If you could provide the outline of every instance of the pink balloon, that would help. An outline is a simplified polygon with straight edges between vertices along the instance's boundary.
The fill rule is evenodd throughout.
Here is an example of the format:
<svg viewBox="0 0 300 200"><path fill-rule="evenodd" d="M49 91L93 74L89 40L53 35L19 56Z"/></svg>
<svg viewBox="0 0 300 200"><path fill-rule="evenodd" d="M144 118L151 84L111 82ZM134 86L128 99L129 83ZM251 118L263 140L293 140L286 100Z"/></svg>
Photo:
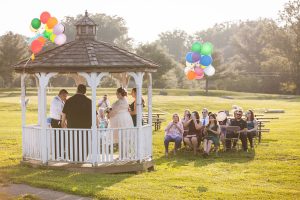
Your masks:
<svg viewBox="0 0 300 200"><path fill-rule="evenodd" d="M202 68L198 67L196 67L195 70L194 70L198 77L199 76L203 76L204 74L204 72Z"/></svg>
<svg viewBox="0 0 300 200"><path fill-rule="evenodd" d="M55 25L53 29L53 33L56 35L58 35L63 33L65 29L63 25L60 23L56 25Z"/></svg>
<svg viewBox="0 0 300 200"><path fill-rule="evenodd" d="M64 44L66 41L66 35L64 34L60 34L56 36L55 41L54 39L55 44L60 45Z"/></svg>
<svg viewBox="0 0 300 200"><path fill-rule="evenodd" d="M200 75L202 76L197 75L195 79L199 80L203 78L204 76L204 74Z"/></svg>

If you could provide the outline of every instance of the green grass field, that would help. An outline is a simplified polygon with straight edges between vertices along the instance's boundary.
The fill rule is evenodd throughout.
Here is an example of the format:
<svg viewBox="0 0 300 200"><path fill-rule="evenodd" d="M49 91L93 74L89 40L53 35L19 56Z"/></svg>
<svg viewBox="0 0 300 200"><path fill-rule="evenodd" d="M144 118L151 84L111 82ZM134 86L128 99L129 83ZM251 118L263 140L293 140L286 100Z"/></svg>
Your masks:
<svg viewBox="0 0 300 200"><path fill-rule="evenodd" d="M71 172L59 170L43 170L20 166L21 152L21 113L19 100L20 90L0 90L0 184L17 183L24 183L38 187L43 187L75 194L94 197L100 199L300 199L300 98L277 95L254 94L219 91L212 91L209 96L198 96L204 93L200 91L193 92L193 96L188 96L191 92L187 90L168 90L168 96L161 96L157 95L159 91L155 89L153 99L153 112L159 112L163 111L167 113L166 117L167 121L171 121L171 114L176 112L182 115L184 109L197 110L206 107L211 111L230 110L232 105L238 105L246 109L260 109L269 108L286 110L285 114L267 114L267 116L278 116L280 120L273 120L267 125L271 132L263 134L263 141L254 151L246 153L242 152L232 152L220 153L219 156L211 155L208 159L204 159L200 156L193 156L191 152L180 151L177 156L166 159L164 155L163 139L164 135L162 130L153 133L153 155L155 163L155 171L138 174L116 174L112 175L102 174L88 174ZM27 115L27 124L37 123L37 98L35 89L29 89L27 94L30 100ZM114 97L114 91L102 89L98 91L99 97L104 92ZM48 102L56 94L57 90L48 93ZM219 98L220 96L229 96L234 99Z"/></svg>

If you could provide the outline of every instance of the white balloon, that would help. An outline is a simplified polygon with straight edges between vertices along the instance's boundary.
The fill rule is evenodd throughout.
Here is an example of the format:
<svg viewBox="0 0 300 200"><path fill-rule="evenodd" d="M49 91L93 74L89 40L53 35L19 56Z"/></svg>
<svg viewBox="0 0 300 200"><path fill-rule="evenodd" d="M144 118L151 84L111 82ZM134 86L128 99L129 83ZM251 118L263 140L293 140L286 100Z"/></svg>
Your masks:
<svg viewBox="0 0 300 200"><path fill-rule="evenodd" d="M217 115L216 119L218 120L216 121L224 121L226 119L227 115L225 112L219 112Z"/></svg>
<svg viewBox="0 0 300 200"><path fill-rule="evenodd" d="M208 76L213 76L215 73L215 68L211 65L209 66L204 69L204 73Z"/></svg>
<svg viewBox="0 0 300 200"><path fill-rule="evenodd" d="M54 40L57 45L61 45L65 43L66 41L66 35L62 33L62 34L57 35L55 39L56 40Z"/></svg>
<svg viewBox="0 0 300 200"><path fill-rule="evenodd" d="M189 67L185 67L184 72L186 75L187 75L190 70L190 68Z"/></svg>
<svg viewBox="0 0 300 200"><path fill-rule="evenodd" d="M191 63L187 61L186 62L186 67L190 68L193 67L193 63Z"/></svg>

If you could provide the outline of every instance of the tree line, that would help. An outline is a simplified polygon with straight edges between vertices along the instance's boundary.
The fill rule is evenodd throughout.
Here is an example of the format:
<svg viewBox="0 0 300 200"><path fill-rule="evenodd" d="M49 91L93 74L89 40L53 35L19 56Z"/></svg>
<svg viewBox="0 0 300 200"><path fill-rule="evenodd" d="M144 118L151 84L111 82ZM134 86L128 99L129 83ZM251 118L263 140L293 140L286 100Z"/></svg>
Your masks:
<svg viewBox="0 0 300 200"><path fill-rule="evenodd" d="M212 27L205 30L200 30L191 35L187 34L184 30L177 29L160 33L157 40L150 43L139 44L137 47L133 47L134 39L128 36L128 29L123 18L116 16L110 16L103 14L94 14L90 16L99 25L96 37L98 41L103 41L115 44L120 47L134 52L141 56L152 60L160 65L158 72L153 74L153 87L158 88L203 88L206 82L202 80L187 81L183 71L185 63L185 56L194 41L208 41L214 44L213 64L216 69L216 75L207 79L209 89L217 89L250 92L277 93L288 94L300 94L300 0L294 0L285 4L281 11L279 11L277 20L269 19L262 19L245 21L225 22L216 24ZM0 37L0 87L19 87L19 75L15 74L12 67L17 61L29 57L28 38L16 33L8 32ZM75 29L74 24L82 15L65 17L63 21L65 28L68 41L75 40ZM71 86L75 82L69 77L63 77L59 76L51 81L53 85L60 85ZM114 86L115 84L113 80L108 79L103 82L103 86ZM34 80L28 80L31 85L35 84Z"/></svg>

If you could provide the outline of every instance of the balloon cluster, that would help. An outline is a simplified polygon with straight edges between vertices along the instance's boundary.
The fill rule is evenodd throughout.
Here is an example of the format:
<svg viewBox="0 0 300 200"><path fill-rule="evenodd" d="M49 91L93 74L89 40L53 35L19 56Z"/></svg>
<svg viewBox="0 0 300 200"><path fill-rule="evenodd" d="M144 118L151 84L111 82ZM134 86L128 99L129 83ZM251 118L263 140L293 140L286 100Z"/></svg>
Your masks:
<svg viewBox="0 0 300 200"><path fill-rule="evenodd" d="M209 76L213 76L215 73L215 68L211 65L213 61L211 55L213 51L213 46L211 43L207 42L202 44L200 42L196 42L192 44L191 52L186 53L186 66L184 70L185 73L188 79L191 80L197 79L198 80L202 79L205 75Z"/></svg>
<svg viewBox="0 0 300 200"><path fill-rule="evenodd" d="M40 18L36 18L32 19L30 27L30 30L36 34L36 35L29 40L30 48L33 54L33 55L40 52L45 44L46 41L48 40L58 45L63 45L66 41L66 35L64 34L65 28L62 24L58 22L57 18L51 16L49 12L46 11L41 13Z"/></svg>

